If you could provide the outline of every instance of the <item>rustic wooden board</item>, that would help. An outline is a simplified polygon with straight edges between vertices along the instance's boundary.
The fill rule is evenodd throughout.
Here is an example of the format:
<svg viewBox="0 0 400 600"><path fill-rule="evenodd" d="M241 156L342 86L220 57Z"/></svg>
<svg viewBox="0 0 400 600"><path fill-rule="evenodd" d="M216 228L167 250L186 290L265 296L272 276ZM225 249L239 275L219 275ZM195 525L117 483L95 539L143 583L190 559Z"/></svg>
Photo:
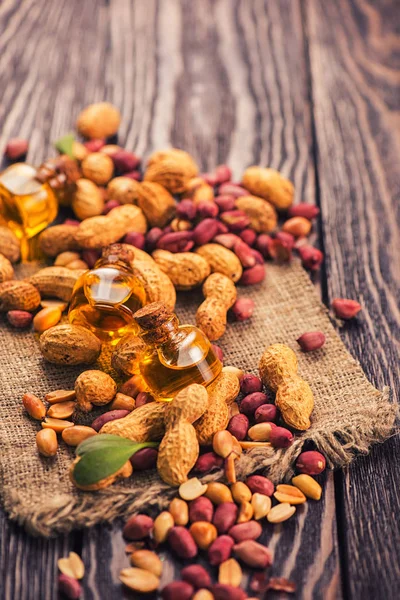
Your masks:
<svg viewBox="0 0 400 600"><path fill-rule="evenodd" d="M54 600L57 596L56 576L58 558L65 556L72 550L80 551L80 545L78 541L78 536L61 536L57 539L49 540L28 536L23 529L7 519L3 511L0 511L0 600Z"/></svg>
<svg viewBox="0 0 400 600"><path fill-rule="evenodd" d="M396 309L396 213L398 209L397 158L399 154L399 91L398 60L400 43L395 31L400 19L395 0L372 5L372 0L307 0L204 0L195 3L188 0L91 0L48 3L44 0L2 1L0 8L0 86L3 96L0 106L0 152L13 134L31 139L28 160L36 164L50 154L50 142L72 129L78 110L91 101L106 99L118 104L124 114L119 141L144 156L154 149L173 144L192 151L204 170L227 160L238 178L244 166L255 163L278 167L296 183L297 200L318 201L322 209L322 243L328 256L322 284L325 300L339 295L360 296L365 309L358 325L344 328L344 340L379 388L387 382L395 388L395 368L398 360L392 335L400 323ZM398 441L373 450L371 457L357 461L345 474L328 475L321 504L309 504L291 523L265 532L263 540L275 550L274 574L292 578L299 584L299 598L341 598L343 583L346 596L356 599L373 597L381 590L387 598L395 597L399 579L398 485L400 474L394 467L399 452ZM56 560L72 549L82 552L86 567L84 598L92 599L124 597L118 579L119 569L128 564L119 525L103 526L55 540L34 540L0 514L0 599L56 599ZM165 556L165 583L178 575L178 564ZM338 539L342 550L340 571Z"/></svg>
<svg viewBox="0 0 400 600"><path fill-rule="evenodd" d="M342 297L359 298L364 308L357 322L342 328L342 337L378 389L389 384L398 400L399 378L399 336L400 330L399 215L400 197L398 163L400 144L399 102L400 94L399 52L400 48L400 12L398 3L357 0L351 2L308 2L306 14L316 136L319 185L318 191L323 219L323 239L326 256L327 298ZM351 598L400 597L400 525L397 517L400 507L399 466L400 441L398 435L336 476L337 492L336 496L340 530L345 593Z"/></svg>

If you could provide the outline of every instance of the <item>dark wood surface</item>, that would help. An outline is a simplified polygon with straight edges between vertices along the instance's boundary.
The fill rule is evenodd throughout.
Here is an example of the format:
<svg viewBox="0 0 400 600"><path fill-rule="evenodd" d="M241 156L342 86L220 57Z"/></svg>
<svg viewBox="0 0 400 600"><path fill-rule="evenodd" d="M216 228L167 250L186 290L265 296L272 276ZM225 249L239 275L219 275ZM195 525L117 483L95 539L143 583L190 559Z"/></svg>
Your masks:
<svg viewBox="0 0 400 600"><path fill-rule="evenodd" d="M74 0L51 2L44 0L4 0L0 5L0 153L11 135L30 138L29 160L36 164L50 154L52 141L72 129L78 110L92 101L106 99L118 104L123 114L120 142L143 155L170 143L192 152L204 170L228 161L238 178L246 165L257 163L280 169L296 183L296 201L316 202L322 210L317 236L327 258L320 279L322 298L327 302L338 296L359 298L364 308L361 318L341 330L344 341L377 387L389 384L395 393L398 385L399 283L400 12L397 0L131 0ZM310 505L292 521L263 535L275 553L274 575L290 577L299 585L298 598L390 599L400 597L400 442L396 437L357 460L346 471L327 474L322 503ZM50 541L31 538L0 512L0 598L7 600L51 600L56 597L57 559L73 549L81 553L85 563L84 599L123 598L117 572L128 564L119 525L98 527ZM178 566L165 556L164 582L173 579Z"/></svg>

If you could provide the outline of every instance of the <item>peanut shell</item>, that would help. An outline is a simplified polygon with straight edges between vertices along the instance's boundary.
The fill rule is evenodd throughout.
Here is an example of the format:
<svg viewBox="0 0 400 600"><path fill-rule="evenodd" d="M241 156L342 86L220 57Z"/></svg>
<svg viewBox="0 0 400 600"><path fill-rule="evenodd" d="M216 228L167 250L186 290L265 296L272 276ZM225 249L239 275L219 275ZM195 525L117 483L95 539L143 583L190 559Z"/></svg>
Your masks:
<svg viewBox="0 0 400 600"><path fill-rule="evenodd" d="M40 350L46 360L55 364L66 365L90 364L96 361L100 354L101 350L101 343L95 335L88 330L79 326L65 324L53 327L42 334L39 341Z"/></svg>
<svg viewBox="0 0 400 600"><path fill-rule="evenodd" d="M122 176L113 178L108 184L107 189L107 195L109 200L115 200L121 204L137 204L137 195L139 183L131 178Z"/></svg>
<svg viewBox="0 0 400 600"><path fill-rule="evenodd" d="M101 406L110 402L115 396L117 389L115 381L107 374L98 370L90 370L82 372L76 380L75 385L76 398L79 408L85 412L90 411L93 407L93 405Z"/></svg>
<svg viewBox="0 0 400 600"><path fill-rule="evenodd" d="M238 396L240 389L239 379L235 375L228 373L221 373L207 388L209 398L208 411L194 424L200 445L210 445L214 434L218 431L225 429L229 421L229 406Z"/></svg>
<svg viewBox="0 0 400 600"><path fill-rule="evenodd" d="M153 402L137 408L123 419L108 422L101 428L100 433L107 433L122 436L137 442L154 441L160 440L163 436L165 431L164 416L169 407L166 403L159 403Z"/></svg>
<svg viewBox="0 0 400 600"><path fill-rule="evenodd" d="M221 273L236 282L240 279L243 271L239 258L230 250L219 244L210 243L196 249L196 253L203 257L209 264L212 272Z"/></svg>
<svg viewBox="0 0 400 600"><path fill-rule="evenodd" d="M97 103L91 104L81 111L78 117L76 125L78 130L82 135L91 139L101 139L109 137L115 134L118 130L121 119L121 115L117 108L110 103L106 102L99 102Z"/></svg>
<svg viewBox="0 0 400 600"><path fill-rule="evenodd" d="M76 241L80 247L87 249L100 248L116 242L129 232L132 231L145 234L147 230L147 223L144 215L139 207L131 205L123 205L113 209L105 216L98 216L85 219L77 228L75 236Z"/></svg>
<svg viewBox="0 0 400 600"><path fill-rule="evenodd" d="M163 250L156 250L152 255L156 263L163 272L167 274L177 290L189 290L202 284L204 280L210 273L210 267L207 261L202 257L190 252L184 252L176 254Z"/></svg>
<svg viewBox="0 0 400 600"><path fill-rule="evenodd" d="M209 401L207 390L202 385L192 384L178 393L171 402L165 416L165 422L166 432L159 447L157 466L160 477L170 485L179 485L188 480L188 474L195 464L199 454L199 445L194 427L192 423L200 418L207 409Z"/></svg>
<svg viewBox="0 0 400 600"><path fill-rule="evenodd" d="M274 230L277 225L277 214L273 205L263 199L253 196L243 196L236 199L236 207L246 213L250 220L250 227L259 233L268 233Z"/></svg>
<svg viewBox="0 0 400 600"><path fill-rule="evenodd" d="M19 310L31 312L37 309L40 304L40 295L37 289L29 283L24 281L7 281L0 284L0 311L5 311Z"/></svg>
<svg viewBox="0 0 400 600"><path fill-rule="evenodd" d="M113 175L114 167L113 161L107 154L99 152L93 152L95 153L90 153L82 160L81 166L83 177L98 185L106 185Z"/></svg>
<svg viewBox="0 0 400 600"><path fill-rule="evenodd" d="M81 220L94 216L101 215L104 207L104 198L98 186L92 181L88 179L82 178L76 182L76 189L72 201L72 208L76 216Z"/></svg>
<svg viewBox="0 0 400 600"><path fill-rule="evenodd" d="M65 251L73 251L79 249L79 245L75 238L77 231L77 227L74 225L62 224L49 227L42 232L39 237L39 245L41 249L47 256L52 257L56 256Z"/></svg>
<svg viewBox="0 0 400 600"><path fill-rule="evenodd" d="M3 282L13 279L14 275L14 270L10 261L7 257L2 254L0 254L0 284Z"/></svg>
<svg viewBox="0 0 400 600"><path fill-rule="evenodd" d="M4 226L0 226L0 254L7 258L11 263L17 262L20 258L20 241L12 230Z"/></svg>
<svg viewBox="0 0 400 600"><path fill-rule="evenodd" d="M245 170L242 179L242 185L254 195L263 198L268 201L279 210L285 210L289 208L293 202L294 198L294 186L290 181L283 177L281 173L273 169L256 166L251 166Z"/></svg>
<svg viewBox="0 0 400 600"><path fill-rule="evenodd" d="M155 182L145 181L138 185L137 192L137 203L145 215L148 222L151 227L159 227L163 228L171 219L175 213L176 207L175 200L165 187Z"/></svg>
<svg viewBox="0 0 400 600"><path fill-rule="evenodd" d="M279 387L276 394L275 404L282 414L283 418L288 425L298 430L302 431L308 429L311 425L310 416L314 406L314 400L313 393L308 383L297 375L293 375L284 381Z"/></svg>
<svg viewBox="0 0 400 600"><path fill-rule="evenodd" d="M146 294L147 303L162 301L168 309L174 310L176 299L176 294L174 286L169 278L158 266L158 265L147 260L135 260L132 264L133 270L135 275L143 286Z"/></svg>
<svg viewBox="0 0 400 600"><path fill-rule="evenodd" d="M30 277L27 281L37 288L41 295L58 298L64 301L69 302L71 298L74 286L81 274L83 274L85 270L71 270L66 267L56 266L51 267L46 267L40 270Z"/></svg>
<svg viewBox="0 0 400 600"><path fill-rule="evenodd" d="M273 344L264 351L259 363L259 368L260 376L264 384L270 387L273 391L277 391L278 387L290 376L297 373L298 363L295 353L287 346L283 344Z"/></svg>
<svg viewBox="0 0 400 600"><path fill-rule="evenodd" d="M190 180L198 175L198 168L192 157L186 152L179 149L172 148L165 150L157 151L149 157L146 172L145 170L144 180L154 182L163 186L173 194L184 192L187 188Z"/></svg>
<svg viewBox="0 0 400 600"><path fill-rule="evenodd" d="M115 347L111 357L111 364L114 369L121 373L128 375L135 375L139 369L138 364L140 357L146 349L145 343L136 335L129 335L122 338Z"/></svg>

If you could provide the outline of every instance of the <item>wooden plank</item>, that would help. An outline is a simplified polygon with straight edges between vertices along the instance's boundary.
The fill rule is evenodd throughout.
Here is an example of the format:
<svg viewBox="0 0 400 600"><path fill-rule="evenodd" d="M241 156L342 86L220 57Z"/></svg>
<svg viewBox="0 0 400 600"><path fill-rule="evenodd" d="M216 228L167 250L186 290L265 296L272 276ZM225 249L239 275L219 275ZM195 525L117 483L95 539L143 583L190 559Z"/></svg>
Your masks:
<svg viewBox="0 0 400 600"><path fill-rule="evenodd" d="M106 61L109 42L109 25L106 2L72 0L68 2L51 2L27 0L23 4L5 0L0 5L0 87L3 96L0 106L0 152L1 156L9 138L16 136L29 139L30 145L27 161L36 165L49 156L54 155L53 142L73 129L78 112L88 103L101 99L115 101L109 78L111 64Z"/></svg>
<svg viewBox="0 0 400 600"><path fill-rule="evenodd" d="M35 538L28 535L23 528L9 521L1 509L0 514L0 596L1 600L12 600L16 599L27 600L54 600L58 599L57 582L57 559L68 555L70 550L80 550L76 543L80 540L77 535L61 536L56 539Z"/></svg>
<svg viewBox="0 0 400 600"><path fill-rule="evenodd" d="M237 178L246 165L258 163L281 169L295 181L299 198L314 202L314 174L306 70L299 3L286 0L272 3L255 0L248 2L206 0L201 3L173 0L167 3L129 3L110 2L111 37L110 62L120 64L130 60L132 81L143 80L142 65L137 55L144 56L148 66L147 78L149 101L142 103L143 91L125 88L125 76L115 73L114 86L116 97L123 98L123 127L121 141L142 154L172 144L192 152L204 170L226 161L234 168ZM333 476L329 474L323 500L319 505L312 503L291 522L277 528L267 527L262 539L274 549L276 559L273 573L295 579L304 598L337 598L341 596L337 543ZM120 524L109 529L98 527L83 532L83 554L87 571L84 583L86 596L91 600L120 596L119 570L130 563L125 555ZM163 583L179 578L180 564L165 553Z"/></svg>
<svg viewBox="0 0 400 600"><path fill-rule="evenodd" d="M358 298L365 309L357 321L342 328L342 338L378 388L391 385L395 401L398 388L399 360L397 341L400 328L398 255L399 249L399 179L398 159L400 147L400 80L398 65L400 15L396 1L375 3L365 0L318 2L306 3L307 24L313 88L313 98L318 155L319 191L322 211L329 300L335 297ZM400 576L400 528L397 516L400 506L400 474L397 457L400 451L400 441L398 437L372 450L370 457L358 459L348 470L337 475L340 523L343 540L342 565L346 591L350 598L398 597Z"/></svg>
<svg viewBox="0 0 400 600"><path fill-rule="evenodd" d="M0 153L1 157L8 138L15 136L29 139L30 147L27 160L35 165L54 153L52 142L72 129L77 113L83 106L91 101L105 98L113 100L104 70L105 56L109 40L109 29L105 1L102 5L93 0L49 3L44 1L27 0L22 3L5 0L0 4L0 86L2 98L0 105ZM57 559L68 554L70 550L81 551L80 534L49 540L30 537L21 528L7 520L4 512L0 509L0 598L6 600L54 600L58 598L57 583Z"/></svg>

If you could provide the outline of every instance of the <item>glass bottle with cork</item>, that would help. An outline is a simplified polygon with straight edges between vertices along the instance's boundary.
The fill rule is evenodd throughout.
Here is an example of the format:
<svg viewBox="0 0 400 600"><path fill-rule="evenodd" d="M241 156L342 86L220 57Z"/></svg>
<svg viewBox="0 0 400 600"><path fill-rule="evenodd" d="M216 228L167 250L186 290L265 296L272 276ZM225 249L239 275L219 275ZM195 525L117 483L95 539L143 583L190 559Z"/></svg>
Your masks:
<svg viewBox="0 0 400 600"><path fill-rule="evenodd" d="M114 344L127 334L138 333L139 329L133 317L134 313L146 303L146 293L141 283L134 274L131 264L134 258L134 250L124 244L113 244L103 249L102 256L96 263L94 268L82 274L77 281L73 291L68 315L70 323L90 329L100 340Z"/></svg>
<svg viewBox="0 0 400 600"><path fill-rule="evenodd" d="M178 317L159 301L147 305L134 314L134 319L140 328L140 336L147 346L147 349L140 358L138 367L141 375L151 392L157 400L170 401L182 389L193 382L207 386L218 376L222 369L222 364L214 352L210 342L200 329L191 325L179 325Z"/></svg>
<svg viewBox="0 0 400 600"><path fill-rule="evenodd" d="M2 223L12 229L21 242L21 257L23 261L39 258L36 236L50 223L54 220L57 214L58 206L56 195L48 182L42 183L36 179L37 171L34 167L24 163L15 163L3 171L0 175L0 213Z"/></svg>
<svg viewBox="0 0 400 600"><path fill-rule="evenodd" d="M42 257L37 242L37 235L44 229L56 218L59 204L65 205L69 204L75 189L75 182L80 176L79 169L75 161L64 155L44 163L37 169L27 163L16 163L11 165L0 174L0 222L12 229L21 241L21 256L23 261L34 260Z"/></svg>

